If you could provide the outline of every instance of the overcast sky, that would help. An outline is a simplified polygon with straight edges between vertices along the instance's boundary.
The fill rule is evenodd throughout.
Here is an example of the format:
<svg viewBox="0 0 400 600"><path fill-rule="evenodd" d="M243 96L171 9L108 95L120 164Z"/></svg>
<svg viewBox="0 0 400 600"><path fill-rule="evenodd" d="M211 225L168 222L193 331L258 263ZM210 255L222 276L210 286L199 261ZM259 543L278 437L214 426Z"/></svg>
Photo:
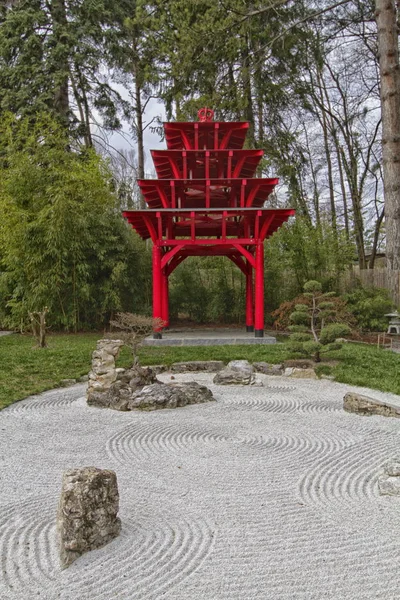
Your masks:
<svg viewBox="0 0 400 600"><path fill-rule="evenodd" d="M146 162L145 167L147 171L152 171L152 164L150 154L150 149L166 149L165 141L161 139L159 134L151 131L151 126L148 126L144 133L144 142L146 157ZM136 143L128 126L125 122L123 125L122 131L113 133L109 138L110 145L119 150L122 149L127 150L132 148L136 150ZM166 119L164 107L162 103L158 103L156 99L151 99L147 105L144 117L144 124L148 124L156 117L160 117L163 121ZM153 123L154 127L157 123Z"/></svg>

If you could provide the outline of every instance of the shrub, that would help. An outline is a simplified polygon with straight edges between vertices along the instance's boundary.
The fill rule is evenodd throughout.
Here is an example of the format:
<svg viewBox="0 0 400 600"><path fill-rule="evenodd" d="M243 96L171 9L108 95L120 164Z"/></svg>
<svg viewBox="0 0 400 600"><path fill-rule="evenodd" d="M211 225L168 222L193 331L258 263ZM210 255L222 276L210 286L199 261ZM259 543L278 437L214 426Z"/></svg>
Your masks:
<svg viewBox="0 0 400 600"><path fill-rule="evenodd" d="M346 295L345 297L349 311L353 314L359 327L365 331L383 331L387 329L388 322L384 315L392 310L392 302L387 290L379 288L369 288L359 287L354 291Z"/></svg>
<svg viewBox="0 0 400 600"><path fill-rule="evenodd" d="M308 310L311 305L311 298L301 295L290 301L283 302L272 314L274 321L274 325L277 330L284 331L288 329L291 324L290 318L294 311L296 311L296 306L306 306ZM344 299L334 296L330 296L329 301L333 306L334 316L329 316L324 320L327 323L338 321L345 323L352 329L357 328L357 322L355 316L350 312ZM321 303L321 308L324 306Z"/></svg>
<svg viewBox="0 0 400 600"><path fill-rule="evenodd" d="M327 351L341 348L341 343L335 341L339 338L349 334L351 330L347 324L335 322L337 318L332 292L326 293L322 293L322 285L318 282L313 280L308 282L304 286L304 298L309 300L308 305L304 302L295 304L294 311L290 316L290 321L295 324L289 327L293 333L291 334L289 344L291 351L306 356L313 356L316 362L320 362L320 354ZM332 322L326 324L327 319Z"/></svg>

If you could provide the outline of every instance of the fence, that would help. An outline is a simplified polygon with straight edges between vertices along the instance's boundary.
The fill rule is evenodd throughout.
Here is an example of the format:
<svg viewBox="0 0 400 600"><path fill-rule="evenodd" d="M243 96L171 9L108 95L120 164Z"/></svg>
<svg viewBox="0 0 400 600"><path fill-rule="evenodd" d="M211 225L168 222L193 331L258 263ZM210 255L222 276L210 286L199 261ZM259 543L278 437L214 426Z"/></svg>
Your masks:
<svg viewBox="0 0 400 600"><path fill-rule="evenodd" d="M400 306L400 271L391 271L389 277L389 272L386 268L370 269L362 270L357 266L353 266L351 270L347 272L342 276L341 283L341 288L346 291L355 288L360 281L364 287L375 287L387 289L389 291L395 306ZM394 284L392 289L390 284L391 278Z"/></svg>

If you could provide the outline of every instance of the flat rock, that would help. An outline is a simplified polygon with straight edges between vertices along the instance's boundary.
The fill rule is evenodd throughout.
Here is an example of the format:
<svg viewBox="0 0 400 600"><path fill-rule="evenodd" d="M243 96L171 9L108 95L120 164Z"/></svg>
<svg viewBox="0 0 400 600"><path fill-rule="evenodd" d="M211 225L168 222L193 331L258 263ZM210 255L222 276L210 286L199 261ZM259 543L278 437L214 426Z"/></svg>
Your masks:
<svg viewBox="0 0 400 600"><path fill-rule="evenodd" d="M222 370L225 366L224 361L187 361L185 362L177 362L172 364L170 370L173 372L177 373L194 372L198 371L203 372L216 372Z"/></svg>
<svg viewBox="0 0 400 600"><path fill-rule="evenodd" d="M158 383L146 386L134 393L129 400L126 410L145 410L149 411L158 409L182 407L188 405L208 402L214 400L212 393L206 386L201 385L196 382L177 382L169 384Z"/></svg>
<svg viewBox="0 0 400 600"><path fill-rule="evenodd" d="M256 372L262 373L266 375L272 375L281 376L283 373L283 365L281 364L272 364L264 362L254 362L253 364L253 368L254 368Z"/></svg>
<svg viewBox="0 0 400 600"><path fill-rule="evenodd" d="M393 417L400 418L400 405L390 401L382 401L366 396L351 392L344 395L343 407L345 411L367 416L374 415L379 415L389 417Z"/></svg>
<svg viewBox="0 0 400 600"><path fill-rule="evenodd" d="M218 385L251 385L256 382L253 371L233 369L228 367L215 374L213 382Z"/></svg>
<svg viewBox="0 0 400 600"><path fill-rule="evenodd" d="M57 526L61 566L64 568L68 566L84 553L103 546L119 535L121 528L121 522L117 515L119 507L119 496L115 471L98 469L94 466L66 471L63 476L62 487L57 516Z"/></svg>

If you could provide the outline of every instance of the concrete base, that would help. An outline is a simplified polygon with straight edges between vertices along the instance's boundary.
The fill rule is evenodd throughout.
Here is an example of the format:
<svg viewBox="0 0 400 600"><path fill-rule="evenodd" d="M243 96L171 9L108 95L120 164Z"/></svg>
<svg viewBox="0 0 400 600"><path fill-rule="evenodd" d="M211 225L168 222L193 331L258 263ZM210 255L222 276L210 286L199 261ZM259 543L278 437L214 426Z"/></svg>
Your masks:
<svg viewBox="0 0 400 600"><path fill-rule="evenodd" d="M158 338L154 339L151 335L143 341L143 346L201 346L224 345L240 345L263 344L276 344L276 338L271 336L258 337L254 337L254 332L245 332L240 329L219 329L172 329L168 331L163 330L162 339ZM260 330L263 335L264 331Z"/></svg>

